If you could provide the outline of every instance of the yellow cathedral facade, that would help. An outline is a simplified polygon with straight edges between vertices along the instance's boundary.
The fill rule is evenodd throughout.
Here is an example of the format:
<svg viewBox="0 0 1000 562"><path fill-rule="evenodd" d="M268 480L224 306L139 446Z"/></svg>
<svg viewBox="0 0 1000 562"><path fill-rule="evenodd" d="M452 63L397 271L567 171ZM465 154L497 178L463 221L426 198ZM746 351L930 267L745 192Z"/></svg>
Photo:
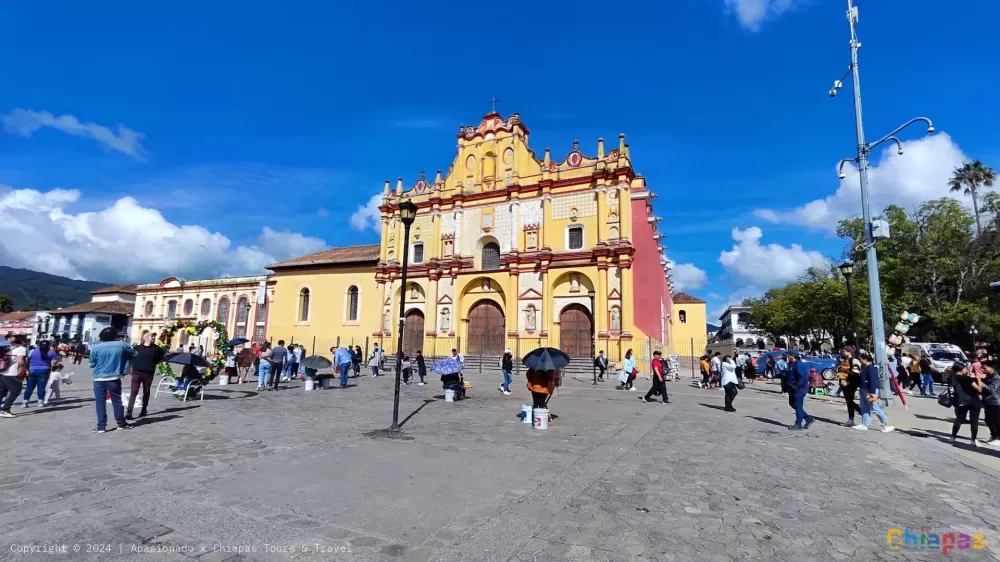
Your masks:
<svg viewBox="0 0 1000 562"><path fill-rule="evenodd" d="M439 169L432 179L421 172L412 184L386 182L382 196L380 244L331 249L267 266L277 279L269 313L269 339L299 342L322 354L335 345L360 346L367 353L371 343L395 353L401 312L403 317L403 352L412 356L420 348L426 356L446 356L454 348L467 355L496 356L507 347L520 354L541 345L558 347L580 358L602 349L615 362L631 347L642 356L669 346L671 330L671 287L662 234L656 230L660 219L653 214L654 195L646 186L646 179L634 171L624 134L609 148L600 138L589 156L573 141L571 149L557 160L547 147L540 156L528 145L529 131L517 113L505 118L491 111L475 126L462 126L457 133L457 152L445 175ZM398 205L409 200L419 208L409 231L407 282L401 283L405 235ZM399 308L405 295L405 311Z"/></svg>

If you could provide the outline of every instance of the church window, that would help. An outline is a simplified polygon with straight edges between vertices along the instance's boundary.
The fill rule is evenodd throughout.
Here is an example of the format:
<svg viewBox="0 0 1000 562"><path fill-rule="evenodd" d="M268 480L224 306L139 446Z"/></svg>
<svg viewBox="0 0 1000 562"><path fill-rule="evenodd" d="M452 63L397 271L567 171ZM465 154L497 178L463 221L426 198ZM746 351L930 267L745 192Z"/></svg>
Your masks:
<svg viewBox="0 0 1000 562"><path fill-rule="evenodd" d="M207 298L202 300L201 309L201 316L206 317L210 316L211 308L211 300Z"/></svg>
<svg viewBox="0 0 1000 562"><path fill-rule="evenodd" d="M309 322L310 302L310 290L307 288L301 288L299 296L299 322Z"/></svg>
<svg viewBox="0 0 1000 562"><path fill-rule="evenodd" d="M358 321L359 295L359 290L357 286L351 286L348 290L348 312L349 310L348 319L350 321Z"/></svg>
<svg viewBox="0 0 1000 562"><path fill-rule="evenodd" d="M184 316L188 316L192 315L193 311L193 300L187 299L184 303Z"/></svg>
<svg viewBox="0 0 1000 562"><path fill-rule="evenodd" d="M572 226L567 229L567 249L572 250L581 250L584 246L584 231L582 226Z"/></svg>
<svg viewBox="0 0 1000 562"><path fill-rule="evenodd" d="M686 313L684 310L680 310L678 314L678 318L680 322L680 323L684 324L687 320Z"/></svg>
<svg viewBox="0 0 1000 562"><path fill-rule="evenodd" d="M415 243L413 246L413 260L412 260L414 264L422 264L424 261L424 247L423 243Z"/></svg>
<svg viewBox="0 0 1000 562"><path fill-rule="evenodd" d="M145 315L148 316L152 316L154 307L154 303L151 301L147 301L145 307Z"/></svg>
<svg viewBox="0 0 1000 562"><path fill-rule="evenodd" d="M491 242L484 245L482 251L482 270L494 270L500 268L500 249L498 244L494 242Z"/></svg>
<svg viewBox="0 0 1000 562"><path fill-rule="evenodd" d="M177 300L169 300L167 307L167 312L166 316L168 319L172 319L176 317L177 307Z"/></svg>

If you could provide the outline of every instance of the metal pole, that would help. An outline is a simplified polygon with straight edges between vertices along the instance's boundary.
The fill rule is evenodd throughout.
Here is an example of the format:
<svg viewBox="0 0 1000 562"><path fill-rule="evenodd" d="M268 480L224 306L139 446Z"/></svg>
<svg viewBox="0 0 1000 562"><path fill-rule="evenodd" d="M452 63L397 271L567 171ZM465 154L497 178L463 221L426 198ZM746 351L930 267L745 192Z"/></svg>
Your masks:
<svg viewBox="0 0 1000 562"><path fill-rule="evenodd" d="M397 346L396 355L397 360L395 374L393 420L390 430L400 430L398 422L401 378L401 366L403 355L403 332L405 320L406 289L408 260L408 242L410 231L410 224L404 221L404 240L400 295L401 293L400 309L398 327Z"/></svg>
<svg viewBox="0 0 1000 562"><path fill-rule="evenodd" d="M592 315L591 330L591 340L592 350L591 357L593 380L592 385L597 386L597 375L596 356L597 352L596 347L596 319L595 296L590 296L590 302Z"/></svg>
<svg viewBox="0 0 1000 562"><path fill-rule="evenodd" d="M848 10L847 15L851 32L851 58L859 172L866 248L866 261L869 283L873 344L876 362L880 377L883 401L888 405L891 401L890 381L887 372L886 340L884 331L883 310L880 287L877 253L872 236L872 226L868 177L868 154L870 149L866 143L863 122L858 57L860 45L856 35L857 12L851 0L848 0Z"/></svg>
<svg viewBox="0 0 1000 562"><path fill-rule="evenodd" d="M852 282L852 275L845 275L849 301L850 313L853 336L852 342L856 349L859 347L858 336L858 330L856 320Z"/></svg>
<svg viewBox="0 0 1000 562"><path fill-rule="evenodd" d="M690 338L691 356L691 365L692 379L697 378L695 364L694 341L693 337Z"/></svg>

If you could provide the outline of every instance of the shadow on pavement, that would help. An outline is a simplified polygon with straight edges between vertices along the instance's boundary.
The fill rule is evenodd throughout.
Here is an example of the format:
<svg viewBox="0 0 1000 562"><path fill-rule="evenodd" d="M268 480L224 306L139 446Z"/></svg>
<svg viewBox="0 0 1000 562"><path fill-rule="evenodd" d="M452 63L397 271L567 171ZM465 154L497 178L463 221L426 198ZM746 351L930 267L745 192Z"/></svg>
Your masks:
<svg viewBox="0 0 1000 562"><path fill-rule="evenodd" d="M83 407L85 404L80 404L76 405L66 405L32 408L17 415L33 415L48 412L52 412L76 409ZM89 401L93 403L93 400Z"/></svg>
<svg viewBox="0 0 1000 562"><path fill-rule="evenodd" d="M705 407L722 411L725 411L724 407L716 405L704 403L700 403L700 405Z"/></svg>
<svg viewBox="0 0 1000 562"><path fill-rule="evenodd" d="M915 417L919 419L939 421L949 423L953 423L954 418L948 419L934 416L930 416L919 414L914 414L914 418ZM962 423L967 423L966 421Z"/></svg>
<svg viewBox="0 0 1000 562"><path fill-rule="evenodd" d="M191 405L193 406L175 407L167 408L159 411L148 414L149 415L158 415L162 414L182 411L200 407L196 405Z"/></svg>
<svg viewBox="0 0 1000 562"><path fill-rule="evenodd" d="M771 419L758 416L747 416L748 418L759 422L781 427L787 427L787 424L782 423Z"/></svg>
<svg viewBox="0 0 1000 562"><path fill-rule="evenodd" d="M205 394L204 398L206 401L225 400L244 398L247 398L252 396L256 396L259 392L251 391L227 391L227 394L240 394L243 396L227 396L210 393Z"/></svg>
<svg viewBox="0 0 1000 562"><path fill-rule="evenodd" d="M143 426L152 424L181 418L183 416L175 415L170 415L153 417L149 416L137 420L132 424L137 428Z"/></svg>
<svg viewBox="0 0 1000 562"><path fill-rule="evenodd" d="M425 399L422 404L411 413L399 423L399 426L402 427L412 418L418 413L425 407L429 404L437 401L433 399Z"/></svg>

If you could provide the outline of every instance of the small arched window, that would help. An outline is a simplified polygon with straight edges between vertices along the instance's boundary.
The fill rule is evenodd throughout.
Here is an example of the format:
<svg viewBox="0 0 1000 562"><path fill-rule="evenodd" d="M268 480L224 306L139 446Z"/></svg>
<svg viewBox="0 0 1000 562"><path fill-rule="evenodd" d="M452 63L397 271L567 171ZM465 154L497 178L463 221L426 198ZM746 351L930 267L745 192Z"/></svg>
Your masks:
<svg viewBox="0 0 1000 562"><path fill-rule="evenodd" d="M299 322L308 322L309 320L310 290L307 288L301 288L299 295Z"/></svg>
<svg viewBox="0 0 1000 562"><path fill-rule="evenodd" d="M177 309L177 300L170 300L167 305L167 311L166 318L172 319L176 317Z"/></svg>
<svg viewBox="0 0 1000 562"><path fill-rule="evenodd" d="M154 303L151 301L147 301L145 305L145 316L152 316L154 308Z"/></svg>
<svg viewBox="0 0 1000 562"><path fill-rule="evenodd" d="M218 307L216 320L223 325L227 325L228 320L229 300L227 297L222 297L219 302Z"/></svg>
<svg viewBox="0 0 1000 562"><path fill-rule="evenodd" d="M207 298L204 298L201 304L201 311L200 309L201 316L206 317L210 315L211 307L211 300Z"/></svg>
<svg viewBox="0 0 1000 562"><path fill-rule="evenodd" d="M679 322L683 324L686 323L687 319L686 313L684 310L680 310L682 311L679 311L678 316Z"/></svg>
<svg viewBox="0 0 1000 562"><path fill-rule="evenodd" d="M189 316L193 314L193 308L194 304L192 299L187 299L184 303L184 315Z"/></svg>
<svg viewBox="0 0 1000 562"><path fill-rule="evenodd" d="M359 296L359 290L357 286L351 286L348 290L348 321L358 321Z"/></svg>
<svg viewBox="0 0 1000 562"><path fill-rule="evenodd" d="M248 299L245 297L241 297L238 302L237 318L237 322L245 325L248 320L249 313L250 307Z"/></svg>
<svg viewBox="0 0 1000 562"><path fill-rule="evenodd" d="M482 270L495 270L500 268L500 249L498 244L494 242L490 242L483 246L482 253L481 266Z"/></svg>

